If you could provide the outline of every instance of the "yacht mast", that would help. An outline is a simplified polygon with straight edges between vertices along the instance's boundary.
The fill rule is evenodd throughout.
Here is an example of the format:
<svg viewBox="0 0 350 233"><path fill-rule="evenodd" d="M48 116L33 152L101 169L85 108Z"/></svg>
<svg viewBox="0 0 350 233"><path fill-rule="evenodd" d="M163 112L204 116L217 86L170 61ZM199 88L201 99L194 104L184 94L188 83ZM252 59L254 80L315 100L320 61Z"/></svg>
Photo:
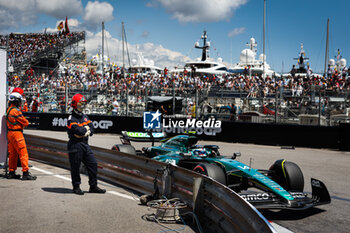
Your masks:
<svg viewBox="0 0 350 233"><path fill-rule="evenodd" d="M102 78L104 78L104 22L102 22Z"/></svg>
<svg viewBox="0 0 350 233"><path fill-rule="evenodd" d="M265 52L265 33L266 17L266 0L264 0L264 11L263 26L263 79L265 79L265 61L266 57Z"/></svg>
<svg viewBox="0 0 350 233"><path fill-rule="evenodd" d="M124 40L124 22L122 22L122 50L123 64L123 72L125 72L125 59L124 50L125 52L124 43L125 43Z"/></svg>
<svg viewBox="0 0 350 233"><path fill-rule="evenodd" d="M327 65L329 54L329 17L327 20L327 33L326 44L325 59L324 73L324 77L326 77L327 71Z"/></svg>
<svg viewBox="0 0 350 233"><path fill-rule="evenodd" d="M203 36L202 34L201 39L203 39L203 44L202 48L201 46L198 46L200 45L196 43L195 48L202 49L202 56L201 61L206 61L207 55L207 50L209 47L209 46L206 41L207 37L206 31L204 31Z"/></svg>
<svg viewBox="0 0 350 233"><path fill-rule="evenodd" d="M127 44L127 40L125 30L124 22L122 22L122 40L123 52L122 50L123 54L123 69L125 72L125 48L126 46L126 50L128 58L129 67L131 67L131 65L129 53Z"/></svg>

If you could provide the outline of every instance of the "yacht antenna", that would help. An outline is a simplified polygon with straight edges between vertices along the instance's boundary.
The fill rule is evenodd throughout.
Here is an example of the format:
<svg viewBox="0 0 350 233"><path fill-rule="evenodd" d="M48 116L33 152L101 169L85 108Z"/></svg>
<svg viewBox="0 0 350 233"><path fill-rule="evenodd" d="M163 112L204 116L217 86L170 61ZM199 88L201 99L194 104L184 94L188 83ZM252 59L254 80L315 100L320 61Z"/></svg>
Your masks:
<svg viewBox="0 0 350 233"><path fill-rule="evenodd" d="M327 71L327 65L329 54L329 17L327 20L327 33L326 44L325 59L324 73L324 77L326 77Z"/></svg>

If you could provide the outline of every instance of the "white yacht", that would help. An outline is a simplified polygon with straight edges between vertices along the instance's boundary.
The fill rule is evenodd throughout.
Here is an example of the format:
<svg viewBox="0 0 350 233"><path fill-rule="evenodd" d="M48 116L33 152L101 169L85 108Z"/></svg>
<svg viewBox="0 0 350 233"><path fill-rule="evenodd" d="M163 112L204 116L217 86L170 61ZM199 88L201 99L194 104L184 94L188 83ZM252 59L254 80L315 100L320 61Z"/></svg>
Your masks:
<svg viewBox="0 0 350 233"><path fill-rule="evenodd" d="M272 77L273 75L277 76L281 75L271 69L269 65L265 62L265 66L264 64L264 60L266 61L266 57L263 53L260 55L258 60L256 60L257 46L257 44L254 38L252 36L249 43L247 43L248 48L245 49L241 51L240 56L240 61L233 66L233 67L228 70L231 73L236 73L243 74L246 72L247 75L262 75L265 71L265 77L268 76ZM265 60L264 57L265 56Z"/></svg>
<svg viewBox="0 0 350 233"><path fill-rule="evenodd" d="M328 69L331 69L332 73L334 71L343 72L346 67L347 63L346 59L342 57L340 53L340 49L338 49L337 53L337 57L336 55L335 59L330 59L328 63Z"/></svg>
<svg viewBox="0 0 350 233"><path fill-rule="evenodd" d="M129 69L130 74L131 73L135 73L143 75L159 75L161 74L163 70L161 68L154 65L154 61L153 60L149 60L144 58L141 52L138 52L137 55L137 59L133 59L132 61L132 65Z"/></svg>
<svg viewBox="0 0 350 233"><path fill-rule="evenodd" d="M214 76L212 75L221 76L227 73L227 68L225 64L223 64L222 58L218 58L215 62L215 59L209 57L209 54L210 42L207 41L207 34L205 30L201 38L203 41L203 46L200 46L198 41L195 44L195 48L203 50L202 51L202 57L190 62L186 63L184 67L182 68L176 68L170 71L172 73L183 74L185 68L190 76L193 71L195 76L203 76L201 75L210 76Z"/></svg>

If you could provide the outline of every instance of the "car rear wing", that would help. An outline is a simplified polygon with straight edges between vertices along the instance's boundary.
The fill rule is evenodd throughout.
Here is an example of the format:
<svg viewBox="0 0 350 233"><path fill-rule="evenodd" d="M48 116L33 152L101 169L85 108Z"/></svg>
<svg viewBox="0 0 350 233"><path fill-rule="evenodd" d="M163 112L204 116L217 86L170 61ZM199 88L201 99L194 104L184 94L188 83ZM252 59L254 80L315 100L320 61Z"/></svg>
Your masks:
<svg viewBox="0 0 350 233"><path fill-rule="evenodd" d="M166 133L162 132L136 132L122 131L121 134L122 134L121 141L124 144L130 144L131 141L142 142L157 142L162 140L166 138Z"/></svg>

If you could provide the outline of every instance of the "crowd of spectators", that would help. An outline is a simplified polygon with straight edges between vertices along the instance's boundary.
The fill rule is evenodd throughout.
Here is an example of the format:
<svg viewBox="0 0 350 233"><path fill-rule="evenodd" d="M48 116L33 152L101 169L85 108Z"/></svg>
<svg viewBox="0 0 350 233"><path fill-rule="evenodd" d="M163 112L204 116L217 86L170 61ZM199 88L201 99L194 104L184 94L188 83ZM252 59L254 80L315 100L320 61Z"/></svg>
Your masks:
<svg viewBox="0 0 350 233"><path fill-rule="evenodd" d="M300 108L309 107L310 103L304 103L301 97L310 96L313 90L317 92L319 87L330 96L337 96L350 93L350 77L345 73L333 72L330 77L314 76L310 77L302 76L267 77L264 79L258 75L253 76L235 75L228 74L221 77L192 76L184 76L176 74L165 75L146 75L123 73L121 67L113 67L105 72L105 77L96 73L96 67L92 67L85 65L75 65L70 64L59 72L47 74L35 74L34 70L29 70L22 76L12 76L9 80L9 86L16 87L22 87L26 94L28 100L28 104L33 103L41 96L38 109L43 109L40 103L44 96L49 97L54 99L58 107L63 113L65 110L65 106L69 106L69 98L65 104L66 88L70 94L80 92L106 96L105 106L99 106L98 108L105 109L105 113L115 115L116 108L112 106L116 101L116 105L121 104L121 108L126 107L122 102L126 97L126 92L128 91L129 98L133 96L135 104L142 104L146 95L154 95L167 94L172 95L174 86L177 96L189 97L194 101L195 93L195 88L207 92L211 90L219 92L223 90L231 92L240 92L240 97L247 97L252 99L261 97L264 98L273 96L277 88L281 92L288 93L289 97L296 97L297 100L286 99L281 100L281 104Z"/></svg>
<svg viewBox="0 0 350 233"><path fill-rule="evenodd" d="M91 92L107 95L110 99L115 97L118 99L128 91L129 96L135 96L139 100L146 95L167 93L171 94L174 87L177 95L194 94L194 89L205 90L216 90L220 91L224 90L242 93L242 97L258 98L259 97L269 97L277 91L287 93L295 97L307 95L311 95L311 92L320 89L333 95L337 95L341 93L346 93L350 91L349 69L329 69L325 77L318 75L314 75L300 76L292 72L292 74L280 77L270 77L268 76L264 78L260 75L228 74L221 76L208 76L197 74L189 74L185 75L168 71L160 75L150 74L137 74L129 73L116 65L106 69L104 78L100 73L96 73L96 66L84 65L76 65L69 63L54 72L47 74L41 74L35 73L33 69L29 69L20 75L13 75L9 77L9 87L22 87L30 96L47 95L52 94L56 96L58 102L62 101L66 88L69 88L70 92L76 91ZM11 64L20 63L47 49L52 49L66 45L71 39L84 37L84 32L76 32L68 35L60 34L10 34L8 37L4 36L0 36L0 45L5 45L7 42L9 47L8 54L8 59Z"/></svg>
<svg viewBox="0 0 350 233"><path fill-rule="evenodd" d="M208 89L227 90L246 93L247 97L265 97L276 92L276 86L279 91L289 92L293 96L310 95L310 91L321 88L329 93L337 94L350 91L350 80L347 73L334 72L330 77L314 76L309 77L305 76L294 76L290 75L282 77L266 77L264 80L260 75L250 76L228 74L221 77L217 76L197 76L193 77L174 74L165 76L163 75L145 75L122 73L119 67L112 68L106 72L104 77L96 73L94 68L86 66L69 65L63 73L55 73L47 75L37 75L31 70L21 77L15 75L10 78L10 86L21 86L31 93L45 90L52 92L64 92L67 85L70 90L94 91L113 96L117 96L129 89L129 95L144 95L146 90L151 91L160 90L166 93L172 93L173 86L178 93L192 91L196 88L201 89Z"/></svg>
<svg viewBox="0 0 350 233"><path fill-rule="evenodd" d="M85 32L73 32L69 34L57 33L49 33L51 34L44 33L40 33L20 34L12 33L8 35L0 35L0 46L8 46L8 59L9 65L18 65L28 61L28 60L32 58L39 57L39 54L43 52L57 48L63 48L63 47L76 39L81 39L85 37Z"/></svg>

